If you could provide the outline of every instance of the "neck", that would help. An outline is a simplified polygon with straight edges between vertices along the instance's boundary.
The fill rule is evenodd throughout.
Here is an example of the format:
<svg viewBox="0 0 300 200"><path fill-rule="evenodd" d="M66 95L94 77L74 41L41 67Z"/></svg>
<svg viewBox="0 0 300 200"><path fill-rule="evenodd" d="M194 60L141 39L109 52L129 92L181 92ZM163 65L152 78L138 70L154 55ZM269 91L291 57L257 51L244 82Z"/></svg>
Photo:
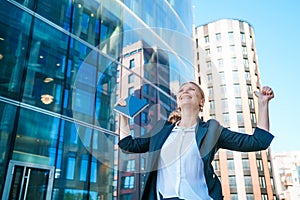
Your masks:
<svg viewBox="0 0 300 200"><path fill-rule="evenodd" d="M179 125L181 127L191 127L197 123L199 116L199 112L194 110L181 110L181 119Z"/></svg>

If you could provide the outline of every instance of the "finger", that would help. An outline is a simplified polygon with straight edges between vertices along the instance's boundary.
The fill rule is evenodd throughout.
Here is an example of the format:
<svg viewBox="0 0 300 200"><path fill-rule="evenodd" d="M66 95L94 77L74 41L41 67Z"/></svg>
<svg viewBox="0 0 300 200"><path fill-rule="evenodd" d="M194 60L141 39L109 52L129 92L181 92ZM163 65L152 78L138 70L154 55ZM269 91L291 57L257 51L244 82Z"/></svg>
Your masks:
<svg viewBox="0 0 300 200"><path fill-rule="evenodd" d="M120 98L115 105L126 106L126 101L122 98Z"/></svg>
<svg viewBox="0 0 300 200"><path fill-rule="evenodd" d="M261 92L257 91L254 91L254 93L256 97L260 97L262 95Z"/></svg>

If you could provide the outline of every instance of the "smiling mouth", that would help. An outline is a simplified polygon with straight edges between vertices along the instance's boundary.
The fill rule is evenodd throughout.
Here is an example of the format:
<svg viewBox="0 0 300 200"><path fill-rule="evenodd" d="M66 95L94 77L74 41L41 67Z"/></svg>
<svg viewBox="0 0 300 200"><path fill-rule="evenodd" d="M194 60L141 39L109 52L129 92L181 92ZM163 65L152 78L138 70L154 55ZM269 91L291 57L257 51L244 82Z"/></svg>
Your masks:
<svg viewBox="0 0 300 200"><path fill-rule="evenodd" d="M185 99L189 99L193 98L189 95L182 95L180 98L180 100Z"/></svg>

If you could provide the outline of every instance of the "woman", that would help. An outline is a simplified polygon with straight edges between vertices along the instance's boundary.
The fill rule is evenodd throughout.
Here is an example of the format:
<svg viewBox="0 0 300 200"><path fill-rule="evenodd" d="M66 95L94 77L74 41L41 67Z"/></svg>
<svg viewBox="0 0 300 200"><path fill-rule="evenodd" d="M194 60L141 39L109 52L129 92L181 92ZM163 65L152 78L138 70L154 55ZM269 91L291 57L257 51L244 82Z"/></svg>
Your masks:
<svg viewBox="0 0 300 200"><path fill-rule="evenodd" d="M205 100L203 91L196 83L188 82L181 86L177 95L177 99L178 111L169 118L170 121L178 121L173 123L160 121L150 132L148 137L138 138L132 138L129 134L128 118L122 116L121 122L119 147L126 152L141 153L148 152L152 152L149 157L149 171L146 175L145 180L145 188L142 195L143 200L177 199L194 200L216 200L223 199L222 195L221 184L214 172L211 164L215 154L219 148L245 152L263 150L269 147L273 137L269 132L269 124L268 103L274 96L272 89L268 87L263 87L261 91L254 94L258 97L258 118L257 127L252 135L234 132L221 126L216 120L202 121L199 117L199 111L202 111Z"/></svg>

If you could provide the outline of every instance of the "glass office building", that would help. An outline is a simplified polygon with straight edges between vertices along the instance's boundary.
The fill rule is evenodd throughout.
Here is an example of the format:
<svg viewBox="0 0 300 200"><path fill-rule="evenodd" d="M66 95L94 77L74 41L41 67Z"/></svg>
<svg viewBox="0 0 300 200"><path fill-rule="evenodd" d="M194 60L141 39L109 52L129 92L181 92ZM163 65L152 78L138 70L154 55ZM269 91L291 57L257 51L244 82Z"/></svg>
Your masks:
<svg viewBox="0 0 300 200"><path fill-rule="evenodd" d="M146 97L140 94L151 88L151 97L150 106L159 103L166 103L163 107L164 113L169 113L175 105L167 106L167 102L174 102L173 95L181 82L194 79L192 29L192 8L191 1L173 0L49 0L0 0L0 154L0 191L2 199L110 199L118 199L118 189L123 187L118 178L118 151L116 147L118 140L118 120L113 108L120 90L126 88L127 95L134 94ZM146 73L133 71L137 60L129 59L129 65L122 61L126 57L131 56L138 52L143 52L144 58L138 61L142 69L147 69ZM128 76L123 80L122 70L135 75L134 79L140 83L133 88L128 88ZM145 116L149 117L149 110L146 110L133 121L142 127L151 121L144 120ZM136 50L124 53L124 48L139 41L147 44ZM168 115L156 115L163 118Z"/></svg>

